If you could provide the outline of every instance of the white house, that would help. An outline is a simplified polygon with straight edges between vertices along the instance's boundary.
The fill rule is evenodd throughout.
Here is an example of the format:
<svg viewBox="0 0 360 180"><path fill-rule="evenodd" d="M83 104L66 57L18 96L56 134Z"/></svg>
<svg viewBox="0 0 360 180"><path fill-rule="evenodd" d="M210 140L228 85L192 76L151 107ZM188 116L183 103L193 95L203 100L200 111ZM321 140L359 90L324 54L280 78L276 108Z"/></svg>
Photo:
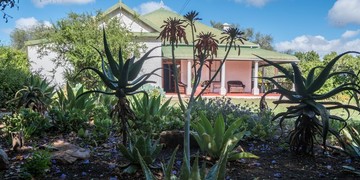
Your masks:
<svg viewBox="0 0 360 180"><path fill-rule="evenodd" d="M142 73L150 72L156 68L163 67L161 74L163 77L153 76L151 80L155 81L157 86L162 87L167 93L175 92L175 87L173 75L171 68L171 46L166 44L164 46L157 38L161 30L160 28L168 17L174 17L183 18L182 16L174 12L162 8L147 14L139 16L131 9L124 4L119 2L104 12L104 14L110 17L118 17L123 25L131 30L137 38L141 41L150 49L157 46L162 46L158 48L151 54L155 56L162 56L162 58L156 58L146 61L143 67ZM290 55L262 49L256 44L246 41L241 46L241 52L239 56L236 50L232 50L228 56L227 60L222 69L211 85L209 91L221 95L225 95L230 92L238 92L251 93L255 95L259 95L259 89L257 75L260 67L265 64L262 60L253 55L255 54L271 61L280 63L295 62L299 60L295 57ZM185 85L191 84L192 76L191 66L193 65L193 61L192 46L184 44L179 44L175 51L175 56L180 75L179 81ZM39 70L45 75L50 75L49 70L53 71L50 59L55 55L51 53L46 56L39 58L37 50L39 48L37 44L29 42L27 47L28 57L32 65L32 70ZM203 69L202 81L206 82L219 66L220 62L225 55L225 45L220 43L217 57L214 57L211 65L207 68ZM196 23L197 32L212 32L218 38L222 37L222 31L208 26L199 22ZM60 84L64 81L62 75L63 69L57 68L54 81ZM182 91L188 95L191 91L190 86L186 86ZM191 38L191 32L188 26L186 31L189 41ZM240 81L244 85L241 89L236 89Z"/></svg>

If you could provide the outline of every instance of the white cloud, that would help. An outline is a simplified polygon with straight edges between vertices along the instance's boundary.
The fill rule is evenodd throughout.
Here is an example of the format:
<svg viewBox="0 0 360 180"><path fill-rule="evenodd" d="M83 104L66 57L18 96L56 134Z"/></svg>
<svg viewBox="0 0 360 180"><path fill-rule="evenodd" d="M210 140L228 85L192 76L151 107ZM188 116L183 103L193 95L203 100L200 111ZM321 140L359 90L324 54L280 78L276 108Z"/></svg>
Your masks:
<svg viewBox="0 0 360 180"><path fill-rule="evenodd" d="M235 2L242 3L244 3L250 6L261 7L265 6L267 3L271 1L272 0L235 0Z"/></svg>
<svg viewBox="0 0 360 180"><path fill-rule="evenodd" d="M284 52L288 50L304 52L307 52L313 50L315 51L322 57L327 54L333 51L340 53L351 50L358 51L360 51L360 40L359 38L355 39L343 38L346 37L352 37L345 34L350 34L345 32L342 36L342 38L335 39L331 40L328 40L322 36L317 36L305 35L299 36L290 41L286 41L275 44L275 48L277 51Z"/></svg>
<svg viewBox="0 0 360 180"><path fill-rule="evenodd" d="M341 37L344 38L351 38L356 36L360 34L360 29L355 31L347 30L347 31L343 33Z"/></svg>
<svg viewBox="0 0 360 180"><path fill-rule="evenodd" d="M328 13L328 17L331 23L338 26L344 26L344 25L353 23L356 24L360 24L360 1L358 0L337 0L333 6L329 11Z"/></svg>
<svg viewBox="0 0 360 180"><path fill-rule="evenodd" d="M161 8L164 8L168 10L171 10L171 8L170 8L163 3L162 1L158 2L151 1L151 2L142 3L141 5L133 9L136 11L141 14L146 14Z"/></svg>
<svg viewBox="0 0 360 180"><path fill-rule="evenodd" d="M39 7L41 8L47 5L52 4L86 4L91 2L95 2L95 0L32 0L32 2L36 5L34 6Z"/></svg>
<svg viewBox="0 0 360 180"><path fill-rule="evenodd" d="M43 24L45 26L50 27L52 26L50 22L49 21L45 21L41 22L37 20L37 19L33 17L28 17L30 18L21 18L15 21L15 28L24 29L28 29L33 27L39 25Z"/></svg>

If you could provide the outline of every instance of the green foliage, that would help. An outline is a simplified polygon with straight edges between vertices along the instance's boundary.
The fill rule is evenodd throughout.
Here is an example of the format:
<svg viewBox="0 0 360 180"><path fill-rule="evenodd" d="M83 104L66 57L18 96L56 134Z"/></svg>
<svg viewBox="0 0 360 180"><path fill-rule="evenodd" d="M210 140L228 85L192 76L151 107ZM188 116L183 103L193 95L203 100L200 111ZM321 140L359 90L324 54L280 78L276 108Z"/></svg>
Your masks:
<svg viewBox="0 0 360 180"><path fill-rule="evenodd" d="M18 103L17 108L21 108L22 107L31 109L44 115L45 111L47 111L48 107L50 104L52 100L52 96L54 95L54 86L51 86L47 79L43 79L40 77L32 74L25 84L23 88L16 92L15 97L10 101L17 101Z"/></svg>
<svg viewBox="0 0 360 180"><path fill-rule="evenodd" d="M30 109L22 109L17 113L15 113L11 116L4 116L3 118L3 122L5 126L4 130L9 134L11 132L17 132L22 130L24 133L25 138L28 138L41 135L46 132L50 129L51 125L48 119L41 115L41 114Z"/></svg>
<svg viewBox="0 0 360 180"><path fill-rule="evenodd" d="M118 145L120 151L124 157L130 161L130 164L127 165L126 169L124 169L124 172L130 173L134 173L137 169L141 162L139 161L143 160L146 165L149 165L153 163L161 151L162 147L159 143L159 140L152 142L152 140L149 135L148 137L140 136L133 136L129 143L129 144L128 148L121 144Z"/></svg>
<svg viewBox="0 0 360 180"><path fill-rule="evenodd" d="M95 118L94 121L94 128L91 135L93 139L97 141L98 142L105 142L108 138L110 134L112 127L113 124L111 119L107 118L102 118L104 119L99 118Z"/></svg>
<svg viewBox="0 0 360 180"><path fill-rule="evenodd" d="M169 106L171 99L169 99L163 103L161 102L162 100L161 96L150 96L145 95L141 96L135 96L132 98L131 105L133 111L134 111L136 118L134 121L135 127L136 129L140 130L141 133L149 134L156 133L160 133L160 132L165 129L161 126L167 121L167 117L171 111L172 107Z"/></svg>
<svg viewBox="0 0 360 180"><path fill-rule="evenodd" d="M67 82L65 90L61 89L56 92L57 96L54 101L52 108L49 113L53 121L55 127L59 130L63 132L68 132L73 131L77 132L80 128L84 128L89 120L93 112L95 106L94 102L95 100L88 94L82 96L77 98L80 94L84 93L84 87L81 85L76 86L78 87L72 88Z"/></svg>
<svg viewBox="0 0 360 180"><path fill-rule="evenodd" d="M98 60L98 55L90 45L94 46L95 48L100 49L102 41L99 37L101 37L102 31L99 25L106 24L108 35L108 42L115 47L109 50L114 54L118 51L117 47L127 47L122 50L124 57L128 57L133 53L138 56L139 54L140 45L134 41L134 37L130 31L124 27L122 25L120 20L116 18L106 18L100 11L95 14L87 13L78 14L76 13L69 13L67 17L59 20L53 24L53 27L42 37L48 40L51 44L42 43L41 51L44 55L49 51L55 52L59 55L53 59L58 65L71 64L73 68L72 70L68 70L66 76L67 80L74 84L79 83L83 83L87 89L91 89L99 87L101 80L92 72L86 72L79 75L74 79L74 75L82 69L86 67L93 67L97 69L101 68L101 61Z"/></svg>
<svg viewBox="0 0 360 180"><path fill-rule="evenodd" d="M8 110L15 110L16 104L15 102L7 103L9 101L14 98L16 91L22 88L30 74L29 68L29 64L26 53L8 47L0 46L0 104L0 108L5 108Z"/></svg>
<svg viewBox="0 0 360 180"><path fill-rule="evenodd" d="M229 155L230 160L235 160L239 158L246 158L244 157L253 158L257 158L257 156L251 155L251 153L242 152L240 153L233 151L239 141L245 136L246 130L240 132L236 132L243 123L244 119L239 119L234 122L230 124L228 128L225 128L224 120L222 115L219 115L215 121L216 122L212 125L205 115L200 114L200 118L199 122L190 124L194 130L192 134L195 139L199 145L201 150L207 154L211 157L217 159L219 158L224 148L227 147L230 154Z"/></svg>
<svg viewBox="0 0 360 180"><path fill-rule="evenodd" d="M293 72L290 72L283 67L277 64L260 57L262 60L279 69L284 75L277 76L269 78L265 77L263 78L275 84L277 88L266 92L262 97L261 102L265 102L265 97L271 93L279 93L281 96L279 100L274 102L276 104L291 104L287 111L279 113L272 119L274 120L280 118L279 124L281 128L284 120L295 120L294 124L294 128L290 133L290 148L293 152L300 153L312 153L314 144L316 141L316 136L319 135L322 140L322 144L326 150L326 140L329 134L334 135L343 146L344 144L338 131L334 129L330 126L330 121L338 121L345 124L345 118L330 114L330 110L343 109L350 115L349 110L355 110L360 112L360 108L357 106L341 104L342 103L327 100L337 94L344 92L348 92L355 96L356 104L359 105L357 95L359 92L359 86L355 83L358 79L357 75L351 71L333 71L334 64L345 55L351 53L359 54L359 52L344 52L327 63L325 67L315 67L310 70L307 76L303 76L298 66L294 63L292 63ZM337 87L327 92L320 94L318 92L324 85L330 77L347 76L348 81L344 81ZM285 89L284 87L277 82L277 80L282 78L288 79L295 84L295 91ZM283 96L287 98L287 100L282 100ZM314 72L319 71L318 74Z"/></svg>
<svg viewBox="0 0 360 180"><path fill-rule="evenodd" d="M159 68L149 73L147 73L138 77L138 76L145 61L149 59L153 58L153 56L149 56L152 51L158 47L153 48L146 53L145 52L144 56L135 62L135 56L125 61L124 62L121 48L119 51L118 58L118 62L116 62L110 50L106 37L105 28L103 31L103 41L104 45L105 55L108 61L107 63L105 62L101 51L95 48L95 49L100 55L102 64L101 71L99 69L92 67L86 67L80 70L79 74L86 70L91 70L97 74L110 92L107 92L99 90L92 90L84 92L80 96L85 95L89 93L101 93L107 95L112 95L117 97L118 99L117 103L111 113L114 118L116 117L122 127L123 144L126 144L127 139L128 123L128 119L135 119L134 112L130 108L129 102L127 96L136 94L141 93L147 93L144 91L140 91L139 88L144 85L150 83L155 83L152 81L148 81L148 78L154 74Z"/></svg>
<svg viewBox="0 0 360 180"><path fill-rule="evenodd" d="M258 106L254 104L249 104L245 102L244 104L233 104L230 98L217 98L213 99L201 99L197 100L194 104L192 113L192 117L194 117L193 122L199 121L200 114L202 114L213 123L214 120L216 120L219 114L222 114L224 119L225 125L228 129L229 126L240 118L243 119L243 123L237 131L247 130L251 133L247 134L247 135L253 138L263 140L267 140L273 138L273 134L275 133L276 129L273 125L271 120L273 116L272 110L264 110L260 111Z"/></svg>
<svg viewBox="0 0 360 180"><path fill-rule="evenodd" d="M38 178L44 176L47 170L48 171L50 169L51 161L50 163L51 155L48 151L42 150L38 150L34 152L31 158L26 161L22 168L22 176L25 177L30 177L27 175L30 175L31 179L36 178Z"/></svg>
<svg viewBox="0 0 360 180"><path fill-rule="evenodd" d="M186 164L190 164L190 162L187 162L185 156L183 159L182 166L180 170L178 178L175 174L172 174L172 172L176 157L176 153L178 149L178 148L175 149L170 159L167 163L166 165L162 164L162 166L164 177L165 180L179 180L177 179L184 180L190 179L203 180L210 180L225 179L226 177L226 165L228 161L229 157L229 152L228 145L226 145L222 151L219 159L207 172L206 166L206 162L203 162L203 163L200 169L199 166L199 159L197 155L192 166L190 170L188 172L186 168Z"/></svg>

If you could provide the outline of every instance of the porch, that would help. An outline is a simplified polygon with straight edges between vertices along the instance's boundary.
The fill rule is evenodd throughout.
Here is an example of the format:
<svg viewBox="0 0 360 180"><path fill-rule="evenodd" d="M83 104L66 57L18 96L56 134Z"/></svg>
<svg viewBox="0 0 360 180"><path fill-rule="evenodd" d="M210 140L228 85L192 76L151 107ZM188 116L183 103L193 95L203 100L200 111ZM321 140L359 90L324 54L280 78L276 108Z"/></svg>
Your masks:
<svg viewBox="0 0 360 180"><path fill-rule="evenodd" d="M258 95L254 95L251 93L228 93L225 95L224 96L217 93L205 93L200 97L207 98L218 98L223 97L237 99L260 99L264 93L259 93ZM274 94L276 93L267 95L266 99L277 99L281 96L278 94ZM167 98L177 98L177 93L166 93L165 96ZM190 96L182 93L181 96L182 98L186 98Z"/></svg>

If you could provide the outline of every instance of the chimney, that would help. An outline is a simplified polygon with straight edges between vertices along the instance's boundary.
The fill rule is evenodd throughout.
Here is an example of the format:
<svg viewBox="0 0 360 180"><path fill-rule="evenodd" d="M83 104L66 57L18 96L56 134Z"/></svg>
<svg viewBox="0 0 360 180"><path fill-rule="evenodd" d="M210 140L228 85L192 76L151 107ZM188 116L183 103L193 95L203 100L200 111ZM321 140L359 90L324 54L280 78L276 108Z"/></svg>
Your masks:
<svg viewBox="0 0 360 180"><path fill-rule="evenodd" d="M229 29L231 25L227 23L225 23L221 26L223 26L223 30L225 31Z"/></svg>

